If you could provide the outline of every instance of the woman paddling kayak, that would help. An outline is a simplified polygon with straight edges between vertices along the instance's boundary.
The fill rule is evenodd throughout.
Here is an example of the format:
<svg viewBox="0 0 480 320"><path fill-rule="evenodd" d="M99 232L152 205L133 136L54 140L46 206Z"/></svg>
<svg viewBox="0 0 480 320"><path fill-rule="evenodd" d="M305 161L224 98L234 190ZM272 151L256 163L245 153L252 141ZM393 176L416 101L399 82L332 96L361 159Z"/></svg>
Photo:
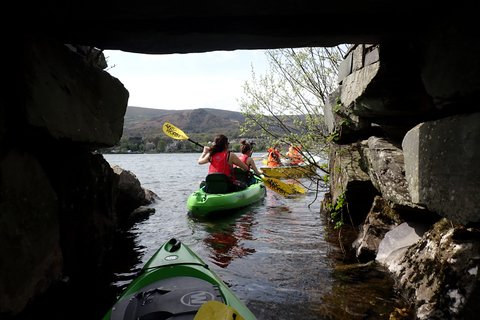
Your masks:
<svg viewBox="0 0 480 320"><path fill-rule="evenodd" d="M257 169L255 162L251 156L253 152L253 142L249 143L248 144L244 138L240 142L241 145L240 148L242 154L238 156L239 159L248 166L248 173L249 179L248 183L249 185L253 183L255 183L256 179L254 178L252 172L251 174L250 170L253 170L255 174L260 177L263 173L262 171ZM235 163L233 167L236 167Z"/></svg>
<svg viewBox="0 0 480 320"><path fill-rule="evenodd" d="M209 147L205 146L203 152L198 160L198 164L205 164L210 163L208 174L221 173L225 174L231 180L231 191L236 191L244 189L246 187L235 179L233 165L234 164L246 171L248 170L248 166L244 163L232 152L228 150L229 143L228 138L224 135L220 134L215 137L213 146Z"/></svg>

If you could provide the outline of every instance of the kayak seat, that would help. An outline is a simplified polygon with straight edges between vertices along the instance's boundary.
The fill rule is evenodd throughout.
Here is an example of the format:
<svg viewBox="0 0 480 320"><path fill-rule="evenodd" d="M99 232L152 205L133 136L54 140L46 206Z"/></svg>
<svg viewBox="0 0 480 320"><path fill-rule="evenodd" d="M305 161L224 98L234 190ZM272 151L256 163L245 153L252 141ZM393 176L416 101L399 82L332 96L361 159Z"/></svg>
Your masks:
<svg viewBox="0 0 480 320"><path fill-rule="evenodd" d="M248 185L250 185L252 182L252 175L249 171L245 171L240 168L236 167L234 169L234 175L236 180L244 183Z"/></svg>
<svg viewBox="0 0 480 320"><path fill-rule="evenodd" d="M211 173L206 176L205 185L205 191L206 193L217 194L229 193L232 187L231 188L232 183L228 176L223 173Z"/></svg>

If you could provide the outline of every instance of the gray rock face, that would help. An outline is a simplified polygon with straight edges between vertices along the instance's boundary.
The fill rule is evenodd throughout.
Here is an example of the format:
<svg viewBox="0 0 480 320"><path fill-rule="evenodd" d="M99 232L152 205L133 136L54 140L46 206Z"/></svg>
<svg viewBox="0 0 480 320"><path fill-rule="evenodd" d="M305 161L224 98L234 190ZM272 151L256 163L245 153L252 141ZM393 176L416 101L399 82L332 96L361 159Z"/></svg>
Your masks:
<svg viewBox="0 0 480 320"><path fill-rule="evenodd" d="M408 132L402 143L404 153L406 177L408 182L408 188L414 203L426 206L430 210L457 223L480 222L480 210L477 201L480 190L480 171L478 167L480 160L480 112L475 114L455 116L439 120L420 124Z"/></svg>
<svg viewBox="0 0 480 320"><path fill-rule="evenodd" d="M67 139L75 143L82 144L84 148L92 150L102 147L114 145L121 137L123 130L123 118L126 110L128 98L128 92L120 81L101 69L93 65L80 55L71 51L65 46L40 37L32 40L24 50L23 61L19 62L24 66L26 87L24 96L26 116L29 125L45 131L54 139Z"/></svg>
<svg viewBox="0 0 480 320"><path fill-rule="evenodd" d="M454 47L463 41L454 30L462 30L462 34L471 34L470 23L462 17L453 15L451 19L442 24L444 32L438 32L433 26L420 36L421 42L417 51L426 60L413 61L407 50L381 44L372 60L367 58L367 47L356 47L345 61L339 76L340 89L331 96L325 115L329 130L343 135L337 142L337 151L331 154L331 175L338 178L331 180L332 202L336 199L342 190L338 190L339 181L348 182L340 185L347 188L361 181L363 187L371 183L378 192L367 218L360 226L360 233L353 245L360 260L366 261L376 254L376 260L387 266L416 309L418 319L472 319L478 317L480 310L478 306L479 278L478 274L480 237L476 228L468 228L480 223L480 210L476 200L480 191L480 150L480 116L476 99L480 91L479 78L471 75L480 71L480 63L467 52ZM386 221L383 213L395 210L401 219L410 223L399 225ZM346 194L349 209L356 206L349 202L360 197L362 188L350 188ZM446 217L427 232L415 230L418 223L436 223L442 217ZM335 97L340 97L343 104L340 110ZM368 176L368 181L359 173L358 168ZM380 131L368 130L368 123ZM356 145L351 143L355 138L359 141ZM357 53L364 49L364 56ZM339 169L340 174L332 172Z"/></svg>
<svg viewBox="0 0 480 320"><path fill-rule="evenodd" d="M41 35L30 36L23 34L12 46L4 76L7 80L0 108L0 142L2 146L0 158L0 270L0 314L16 314L33 298L43 293L66 275L82 272L93 266L97 266L110 245L111 238L116 227L115 206L118 180L103 157L91 153L96 147L113 145L120 139L123 129L123 119L129 94L120 82L101 69L93 65L82 56L69 50L66 46Z"/></svg>
<svg viewBox="0 0 480 320"><path fill-rule="evenodd" d="M439 222L416 243L408 248L404 253L389 261L388 268L397 278L399 284L410 299L417 302L417 319L477 319L479 310L478 299L478 288L480 281L480 234L478 230L465 228L451 228L451 223L444 219Z"/></svg>
<svg viewBox="0 0 480 320"><path fill-rule="evenodd" d="M128 224L134 219L137 214L140 218L146 215L143 213L151 211L147 209L143 210L136 210L140 207L148 205L155 202L156 195L151 191L143 188L134 173L123 169L117 165L110 165L115 174L119 176L118 190L119 192L116 204L116 211L117 217L121 226Z"/></svg>
<svg viewBox="0 0 480 320"><path fill-rule="evenodd" d="M408 188L407 182L405 177L403 153L401 149L395 146L384 139L372 136L365 142L361 144L367 148L362 150L368 164L368 173L371 180L374 185L381 194L383 198L390 201L394 207L405 207L421 209L421 207L412 203Z"/></svg>

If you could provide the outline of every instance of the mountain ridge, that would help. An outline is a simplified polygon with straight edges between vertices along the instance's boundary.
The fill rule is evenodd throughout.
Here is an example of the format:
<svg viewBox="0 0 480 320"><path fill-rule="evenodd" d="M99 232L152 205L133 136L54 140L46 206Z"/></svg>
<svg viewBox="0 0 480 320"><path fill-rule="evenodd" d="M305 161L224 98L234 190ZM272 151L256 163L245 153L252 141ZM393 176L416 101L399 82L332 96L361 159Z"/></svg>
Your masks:
<svg viewBox="0 0 480 320"><path fill-rule="evenodd" d="M130 137L139 136L143 137L163 134L163 123L169 122L188 134L191 133L214 134L223 133L227 135L232 135L240 133L240 125L245 122L245 117L239 112L226 110L207 108L180 110L157 109L128 106L124 118L124 129L123 133L124 137Z"/></svg>

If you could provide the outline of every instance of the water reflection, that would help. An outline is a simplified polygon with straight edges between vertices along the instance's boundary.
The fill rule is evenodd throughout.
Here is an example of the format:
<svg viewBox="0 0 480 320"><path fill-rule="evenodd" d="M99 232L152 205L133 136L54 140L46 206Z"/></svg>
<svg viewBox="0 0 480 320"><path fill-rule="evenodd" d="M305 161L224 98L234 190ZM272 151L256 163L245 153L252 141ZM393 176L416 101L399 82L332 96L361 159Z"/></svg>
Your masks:
<svg viewBox="0 0 480 320"><path fill-rule="evenodd" d="M197 218L190 213L190 219L194 220L197 225L202 225L206 236L202 240L209 249L209 258L214 264L222 268L226 268L231 263L233 259L245 257L256 252L255 248L249 248L242 240L252 240L252 226L256 224L252 210L252 206L232 214L224 213L224 216L217 216L213 218L205 219Z"/></svg>

